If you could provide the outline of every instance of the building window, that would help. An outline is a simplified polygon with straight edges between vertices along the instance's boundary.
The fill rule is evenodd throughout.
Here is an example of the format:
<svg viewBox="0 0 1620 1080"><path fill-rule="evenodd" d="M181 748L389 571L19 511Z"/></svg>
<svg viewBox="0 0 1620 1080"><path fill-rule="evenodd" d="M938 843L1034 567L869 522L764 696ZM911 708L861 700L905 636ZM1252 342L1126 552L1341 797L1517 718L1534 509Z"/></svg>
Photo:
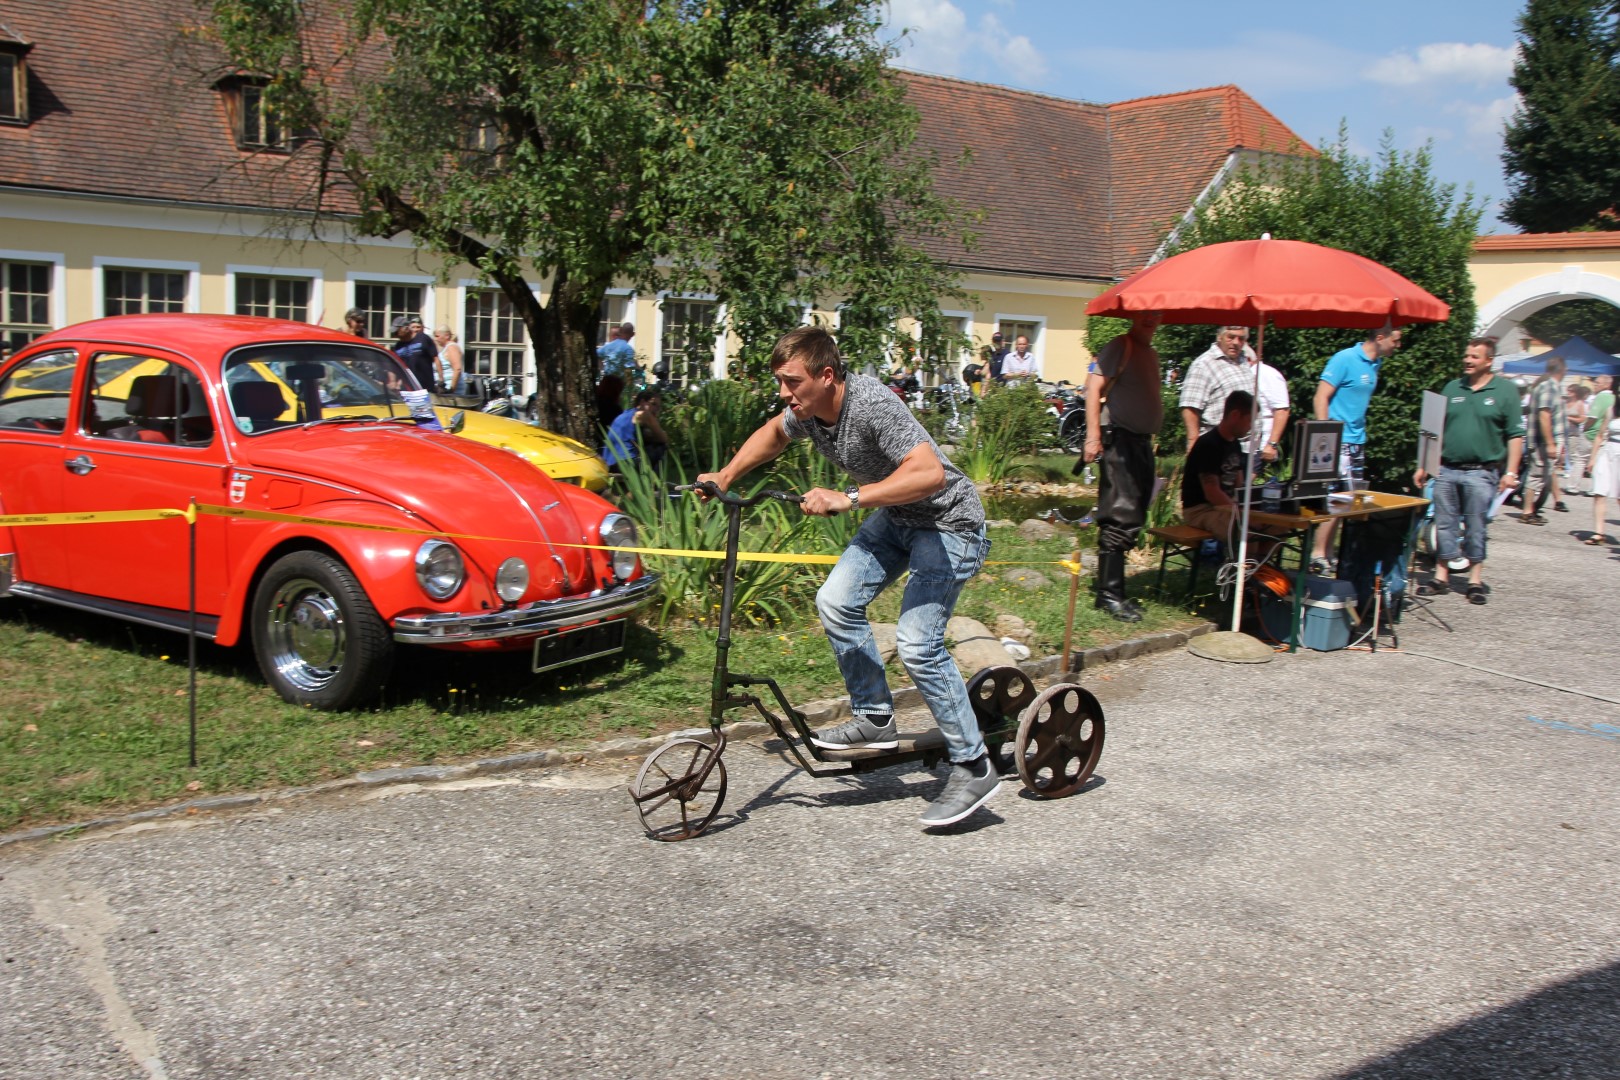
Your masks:
<svg viewBox="0 0 1620 1080"><path fill-rule="evenodd" d="M464 370L469 374L523 378L526 336L524 323L510 299L499 289L468 289L464 309Z"/></svg>
<svg viewBox="0 0 1620 1080"><path fill-rule="evenodd" d="M277 277L237 274L235 278L235 313L239 315L261 316L303 322L308 322L309 298L312 281L303 277Z"/></svg>
<svg viewBox="0 0 1620 1080"><path fill-rule="evenodd" d="M0 51L0 122L27 123L27 89L26 66L24 57L16 52Z"/></svg>
<svg viewBox="0 0 1620 1080"><path fill-rule="evenodd" d="M666 299L662 302L663 322L660 356L668 365L668 379L675 387L708 380L712 376L719 304L715 301Z"/></svg>
<svg viewBox="0 0 1620 1080"><path fill-rule="evenodd" d="M104 267L104 314L110 316L126 314L180 312L185 310L187 274L183 272Z"/></svg>
<svg viewBox="0 0 1620 1080"><path fill-rule="evenodd" d="M390 329L395 318L401 315L413 320L421 318L425 295L425 287L421 285L357 282L355 284L355 306L366 315L366 336L386 347L391 347L396 340Z"/></svg>
<svg viewBox="0 0 1620 1080"><path fill-rule="evenodd" d="M610 294L604 296L599 312L599 322L595 345L600 346L608 341L612 330L630 319L634 299L633 294Z"/></svg>
<svg viewBox="0 0 1620 1080"><path fill-rule="evenodd" d="M1001 320L998 327L1003 336L1004 344L1010 349L1014 346L1018 337L1023 336L1027 338L1033 351L1038 339L1037 334L1040 327L1039 323L1033 321L1011 320Z"/></svg>
<svg viewBox="0 0 1620 1080"><path fill-rule="evenodd" d="M276 109L267 99L265 86L244 82L237 87L237 139L239 148L289 150L290 141Z"/></svg>
<svg viewBox="0 0 1620 1080"><path fill-rule="evenodd" d="M29 342L52 329L49 320L51 265L43 263L0 261L0 321L0 356L20 349Z"/></svg>

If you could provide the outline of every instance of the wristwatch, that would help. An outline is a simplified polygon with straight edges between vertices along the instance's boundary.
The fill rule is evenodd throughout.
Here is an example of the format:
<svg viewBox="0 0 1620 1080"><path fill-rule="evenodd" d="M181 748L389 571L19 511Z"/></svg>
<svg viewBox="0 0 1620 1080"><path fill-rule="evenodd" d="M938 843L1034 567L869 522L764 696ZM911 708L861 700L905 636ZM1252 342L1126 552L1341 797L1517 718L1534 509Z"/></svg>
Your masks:
<svg viewBox="0 0 1620 1080"><path fill-rule="evenodd" d="M858 509L859 501L859 488L855 485L851 485L844 492L849 500L851 512Z"/></svg>

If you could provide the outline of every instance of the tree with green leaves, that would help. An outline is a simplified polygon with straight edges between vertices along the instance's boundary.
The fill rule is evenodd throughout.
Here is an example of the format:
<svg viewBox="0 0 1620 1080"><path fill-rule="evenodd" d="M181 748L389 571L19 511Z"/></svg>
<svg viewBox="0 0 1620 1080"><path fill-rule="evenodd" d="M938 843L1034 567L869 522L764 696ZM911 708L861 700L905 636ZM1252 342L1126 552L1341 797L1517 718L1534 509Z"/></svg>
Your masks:
<svg viewBox="0 0 1620 1080"><path fill-rule="evenodd" d="M932 161L912 148L917 120L886 60L877 0L211 0L211 21L197 38L218 51L214 72L260 79L286 130L300 132L286 174L307 179L300 205L317 213L344 212L364 236L407 235L423 252L478 268L521 312L535 349L542 421L580 438L592 433L593 338L605 290L623 280L643 291L701 292L719 298L743 344L742 367L757 374L775 336L799 323L807 306L841 304L840 342L852 356L871 358L893 339L896 318L912 314L938 334L938 302L956 293L956 276L922 247L929 239L965 240L966 216L932 189ZM544 303L530 288L537 277L548 285Z"/></svg>
<svg viewBox="0 0 1620 1080"><path fill-rule="evenodd" d="M1620 228L1620 61L1620 4L1612 0L1529 0L1518 24L1521 50L1511 79L1521 103L1506 130L1503 157L1510 192L1501 217L1529 233Z"/></svg>
<svg viewBox="0 0 1620 1080"><path fill-rule="evenodd" d="M1236 176L1213 201L1199 206L1192 221L1177 234L1174 253L1219 242L1271 236L1320 244L1357 253L1397 271L1451 305L1449 322L1404 328L1402 348L1385 363L1368 413L1368 479L1386 490L1405 486L1413 467L1422 390L1437 389L1456 374L1477 314L1468 264L1482 211L1471 191L1459 198L1453 185L1436 183L1428 151L1396 152L1387 133L1377 156L1367 159L1350 153L1347 134L1341 130L1338 143L1322 146L1319 158L1268 158ZM1295 417L1308 417L1321 371L1332 354L1362 339L1363 330L1265 328L1264 359L1288 377ZM1180 373L1213 342L1215 327L1166 325L1154 338L1166 372ZM1117 331L1118 320L1093 320L1087 336L1094 351ZM1166 424L1179 431L1179 419L1172 408Z"/></svg>

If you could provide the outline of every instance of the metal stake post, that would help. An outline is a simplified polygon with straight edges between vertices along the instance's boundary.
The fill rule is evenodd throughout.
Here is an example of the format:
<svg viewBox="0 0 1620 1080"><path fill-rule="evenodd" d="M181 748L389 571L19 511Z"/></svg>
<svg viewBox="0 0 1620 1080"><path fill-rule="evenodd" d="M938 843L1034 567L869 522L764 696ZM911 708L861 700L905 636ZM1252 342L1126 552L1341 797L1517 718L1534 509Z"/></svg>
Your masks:
<svg viewBox="0 0 1620 1080"><path fill-rule="evenodd" d="M189 547L188 558L188 607L189 611L188 642L189 755L189 767L197 768L197 657L196 553L197 549L197 502L192 497L187 515Z"/></svg>

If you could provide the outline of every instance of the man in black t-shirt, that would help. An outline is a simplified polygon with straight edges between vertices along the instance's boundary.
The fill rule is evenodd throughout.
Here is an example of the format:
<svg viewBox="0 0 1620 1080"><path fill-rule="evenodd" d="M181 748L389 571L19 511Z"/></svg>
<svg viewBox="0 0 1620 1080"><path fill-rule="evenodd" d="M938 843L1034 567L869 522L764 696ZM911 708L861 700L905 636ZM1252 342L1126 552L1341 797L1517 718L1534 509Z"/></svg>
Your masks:
<svg viewBox="0 0 1620 1080"><path fill-rule="evenodd" d="M1182 518L1185 523L1212 533L1215 537L1235 544L1234 521L1240 510L1235 498L1245 480L1245 462L1240 440L1248 434L1252 425L1254 398L1248 391L1234 390L1227 395L1220 423L1197 438L1187 456L1182 482Z"/></svg>

